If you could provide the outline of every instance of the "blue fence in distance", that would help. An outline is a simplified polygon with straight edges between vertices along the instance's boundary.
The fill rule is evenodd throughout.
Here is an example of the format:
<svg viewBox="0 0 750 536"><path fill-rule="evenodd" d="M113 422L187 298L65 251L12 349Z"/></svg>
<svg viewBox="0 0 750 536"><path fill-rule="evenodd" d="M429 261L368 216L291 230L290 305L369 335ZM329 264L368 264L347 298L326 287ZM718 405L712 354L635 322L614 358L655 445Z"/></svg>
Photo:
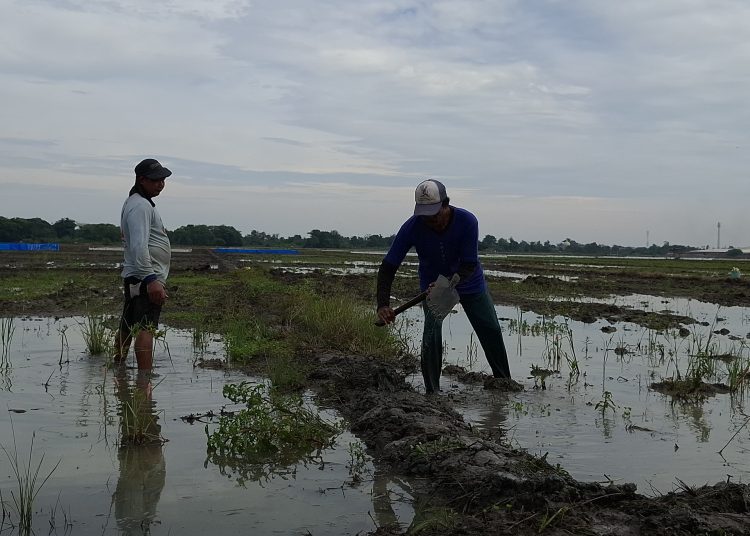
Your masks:
<svg viewBox="0 0 750 536"><path fill-rule="evenodd" d="M263 254L286 255L294 255L298 254L298 251L293 249L255 249L233 248L215 248L211 250L217 253L225 253L233 254L231 253L246 254Z"/></svg>
<svg viewBox="0 0 750 536"><path fill-rule="evenodd" d="M59 251L59 243L0 243L0 251Z"/></svg>

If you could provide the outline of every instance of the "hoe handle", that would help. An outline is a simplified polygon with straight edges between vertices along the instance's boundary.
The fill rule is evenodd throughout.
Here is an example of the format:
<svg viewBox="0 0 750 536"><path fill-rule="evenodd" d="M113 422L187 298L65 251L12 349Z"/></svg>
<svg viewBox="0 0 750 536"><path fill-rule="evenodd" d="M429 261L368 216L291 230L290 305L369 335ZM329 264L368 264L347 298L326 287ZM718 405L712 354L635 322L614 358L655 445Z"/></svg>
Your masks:
<svg viewBox="0 0 750 536"><path fill-rule="evenodd" d="M394 315L397 315L417 304L425 300L427 296L427 290L417 295L401 305L394 310ZM383 326L386 324L381 320L379 319L375 321L375 325L379 326Z"/></svg>

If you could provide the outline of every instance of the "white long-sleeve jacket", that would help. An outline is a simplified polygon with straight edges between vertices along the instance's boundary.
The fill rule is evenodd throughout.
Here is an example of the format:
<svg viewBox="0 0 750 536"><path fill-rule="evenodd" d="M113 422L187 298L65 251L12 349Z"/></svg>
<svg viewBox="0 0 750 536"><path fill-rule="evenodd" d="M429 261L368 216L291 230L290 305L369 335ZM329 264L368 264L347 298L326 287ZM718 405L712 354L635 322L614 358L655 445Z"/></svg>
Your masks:
<svg viewBox="0 0 750 536"><path fill-rule="evenodd" d="M124 258L122 274L123 278L132 276L142 280L155 278L165 284L169 273L171 256L171 245L160 216L154 205L147 199L135 192L127 198L123 206L121 216L121 228L124 250Z"/></svg>

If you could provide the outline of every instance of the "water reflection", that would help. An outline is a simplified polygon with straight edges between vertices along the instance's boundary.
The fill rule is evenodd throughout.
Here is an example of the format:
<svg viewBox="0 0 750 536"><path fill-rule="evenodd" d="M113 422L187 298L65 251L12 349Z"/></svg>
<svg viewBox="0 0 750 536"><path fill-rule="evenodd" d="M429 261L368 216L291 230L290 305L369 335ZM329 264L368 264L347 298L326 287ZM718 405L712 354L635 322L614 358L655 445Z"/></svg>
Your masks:
<svg viewBox="0 0 750 536"><path fill-rule="evenodd" d="M492 399L488 405L480 410L481 417L477 422L478 428L485 431L502 436L506 435L509 427L508 420L508 416L511 406L509 403L511 397L505 396L499 396Z"/></svg>
<svg viewBox="0 0 750 536"><path fill-rule="evenodd" d="M409 483L393 475L377 471L373 474L372 498L374 515L373 520L378 528L390 528L401 529L408 525L408 521L412 519L414 515L412 504L413 498L413 492Z"/></svg>
<svg viewBox="0 0 750 536"><path fill-rule="evenodd" d="M117 525L121 535L150 534L150 527L156 518L157 507L165 482L166 470L160 426L153 393L152 375L150 371L138 371L133 382L128 376L128 370L121 368L115 372L115 392L119 407L120 427L118 457L119 465L119 476L112 500L114 506Z"/></svg>
<svg viewBox="0 0 750 536"><path fill-rule="evenodd" d="M12 376L11 371L13 370L9 367L0 367L0 390L8 391L10 392L12 388Z"/></svg>
<svg viewBox="0 0 750 536"><path fill-rule="evenodd" d="M590 324L560 316L552 318L509 306L496 305L497 315L516 343L508 346L510 365L515 377L526 379L526 391L513 395L502 409L507 410L506 422L492 411L500 408L483 397L467 397L457 405L467 421L487 431L507 429L509 437L525 448L537 448L560 460L565 470L581 480L599 480L603 474L636 482L642 491L672 486L675 476L695 486L722 479L726 473L737 479L746 479L750 469L746 456L749 434L734 432L746 421L745 396L750 390L750 381L738 381L737 370L748 370L747 343L731 335L746 333L747 309L738 307L723 307L694 300L662 299L637 295L602 301L647 311L669 309L700 321L686 328L662 331L647 329L631 322L598 320ZM711 363L702 383L734 383L739 386L734 394L699 397L685 402L652 390L651 383L682 376L694 367L698 354L731 360L729 365ZM456 365L477 373L477 360L470 360L462 350L470 343L471 327L459 307L459 314L451 315L444 365ZM728 467L716 453L726 445ZM546 390L532 388L540 385L540 373L546 374ZM638 463L628 463L633 451L639 452ZM412 320L407 310L405 320ZM679 445L678 455L672 446Z"/></svg>
<svg viewBox="0 0 750 536"><path fill-rule="evenodd" d="M42 471L52 467L46 461L63 461L35 499L33 519L36 534L63 533L63 524L73 522L72 534L155 534L189 536L208 534L304 534L327 535L364 533L373 528L370 487L341 488L348 476L346 444L355 439L346 433L334 447L324 451L324 464L296 464L295 481L276 478L261 485L238 486L236 480L223 477L216 468L204 469L207 442L204 427L178 423L168 428L165 415L179 416L212 410L217 414L228 404L221 390L226 383L249 379L242 373L195 368L193 337L189 331L173 329L166 334L172 359L163 350L162 361L171 363L155 378L138 378L135 369L116 371L104 366L103 358L89 356L78 326L84 318L18 318L10 359L12 366L5 377L12 381L12 390L0 390L0 443L12 437L10 414L23 452L28 452L27 441L36 431L40 454L47 452ZM134 412L144 423L142 436L155 439L168 434L169 443L129 444L127 438L136 427ZM6 456L0 452L0 490L12 489L14 479ZM58 327L69 325L70 362ZM209 339L206 355L223 353L222 342ZM398 504L393 506L403 522L410 522L408 506ZM338 413L324 413L330 421L338 421ZM169 456L169 479L166 475L165 458ZM305 404L313 408L311 396L305 396ZM320 493L329 487L341 493ZM56 512L57 528L49 526ZM61 347L65 357L60 368ZM12 531L0 530L1 536Z"/></svg>
<svg viewBox="0 0 750 536"><path fill-rule="evenodd" d="M697 441L701 443L705 443L709 442L711 430L711 426L706 417L705 412L704 404L702 400L696 401L683 401L677 400L670 403L672 411L672 419L675 423L679 423L683 419L679 418L683 415L687 418L686 422L689 429L694 432Z"/></svg>

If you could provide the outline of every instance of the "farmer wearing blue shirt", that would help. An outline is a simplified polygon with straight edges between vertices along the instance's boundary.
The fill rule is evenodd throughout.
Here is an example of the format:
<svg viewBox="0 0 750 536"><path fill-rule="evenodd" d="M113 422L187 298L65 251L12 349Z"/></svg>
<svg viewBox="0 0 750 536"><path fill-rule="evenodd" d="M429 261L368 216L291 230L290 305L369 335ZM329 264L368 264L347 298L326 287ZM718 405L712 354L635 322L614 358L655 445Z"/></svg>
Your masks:
<svg viewBox="0 0 750 536"><path fill-rule="evenodd" d="M416 189L414 215L403 224L379 269L377 281L377 315L383 323L392 323L396 317L390 305L390 291L396 272L410 249L414 247L418 256L420 286L423 291L430 289L441 274L450 280L456 273L459 278L455 287L461 303L485 353L494 377L510 379L511 375L501 330L492 299L488 292L482 268L478 258L478 222L475 216L467 210L450 205L444 185L440 181L429 179L419 184ZM425 306L425 319L421 352L421 368L427 393L438 391L442 362L442 318L437 317Z"/></svg>

